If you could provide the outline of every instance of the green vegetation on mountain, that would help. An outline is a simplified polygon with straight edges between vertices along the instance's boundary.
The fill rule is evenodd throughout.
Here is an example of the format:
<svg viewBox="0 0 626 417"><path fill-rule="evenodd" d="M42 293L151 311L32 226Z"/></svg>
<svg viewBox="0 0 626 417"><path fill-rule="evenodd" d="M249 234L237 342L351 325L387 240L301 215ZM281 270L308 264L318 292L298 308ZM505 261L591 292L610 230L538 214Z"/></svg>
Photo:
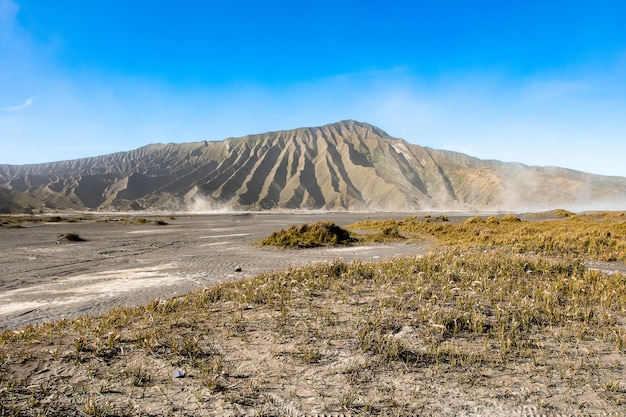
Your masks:
<svg viewBox="0 0 626 417"><path fill-rule="evenodd" d="M17 192L0 187L0 214L21 213L32 214L35 209L42 206L42 202L36 198L29 195L27 193Z"/></svg>

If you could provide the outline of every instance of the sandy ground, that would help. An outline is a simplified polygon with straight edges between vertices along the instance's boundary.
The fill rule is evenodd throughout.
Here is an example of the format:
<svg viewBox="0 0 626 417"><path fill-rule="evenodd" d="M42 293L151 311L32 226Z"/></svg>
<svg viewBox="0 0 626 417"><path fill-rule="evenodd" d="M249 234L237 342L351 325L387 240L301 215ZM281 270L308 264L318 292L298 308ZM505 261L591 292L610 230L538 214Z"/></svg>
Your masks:
<svg viewBox="0 0 626 417"><path fill-rule="evenodd" d="M113 307L143 304L157 298L168 298L219 282L252 276L262 272L335 259L372 261L391 256L424 253L427 244L395 244L313 249L305 251L257 248L252 244L275 231L293 225L330 219L342 226L370 217L389 218L390 214L333 214L233 214L162 216L148 218L165 220L169 225L160 226L154 223L134 224L117 220L125 217L118 215L101 215L77 222L23 223L21 227L0 227L0 330L16 328L26 324L86 314L102 313ZM78 233L86 242L69 242L58 237L66 233Z"/></svg>
<svg viewBox="0 0 626 417"><path fill-rule="evenodd" d="M178 352L175 360L164 351L143 347L123 331L112 339L118 348L96 350L93 344L79 349L74 335L58 334L54 340L39 340L12 352L13 344L0 353L0 380L6 387L0 386L0 416L4 400L8 414L25 406L24 416L30 406L42 411L41 415L108 415L97 410L123 410L114 415L231 416L263 415L270 416L428 415L459 416L626 416L626 362L623 353L586 339L572 342L555 336L545 339L533 358L503 364L407 364L397 360L386 365L354 344L354 338L341 336L339 317L357 309L362 299L347 299L330 306L323 304L302 312L319 312L319 317L299 316L281 326L280 313L260 304L242 309L225 301L209 312L224 321L211 326L209 331L189 337L195 326L183 316L168 341L189 350L188 357ZM401 243L301 250L281 250L256 247L252 244L275 231L293 225L331 219L342 226L367 218L405 218L406 214L261 214L184 215L149 217L150 223L119 221L122 215L98 215L76 222L22 223L22 227L0 226L0 330L66 317L102 313L114 307L144 304L155 299L166 299L219 282L254 276L264 271L276 270L335 259L373 261L395 256L423 254L433 250L429 243ZM422 346L419 329L406 325L387 335L411 347ZM205 371L216 379L207 381L197 366L190 366L193 346L213 368ZM587 266L607 272L626 271L624 264L595 262ZM58 237L66 233L77 233L87 241L73 243ZM148 345L150 327L133 330L140 333ZM309 332L318 330L328 336L312 338ZM317 353L317 360L305 360L307 352ZM173 375L181 369L188 371L181 379ZM557 350L566 353L553 358L549 353ZM380 408L363 409L370 401ZM237 319L245 324L245 331L237 328ZM152 221L161 219L170 224L161 226Z"/></svg>

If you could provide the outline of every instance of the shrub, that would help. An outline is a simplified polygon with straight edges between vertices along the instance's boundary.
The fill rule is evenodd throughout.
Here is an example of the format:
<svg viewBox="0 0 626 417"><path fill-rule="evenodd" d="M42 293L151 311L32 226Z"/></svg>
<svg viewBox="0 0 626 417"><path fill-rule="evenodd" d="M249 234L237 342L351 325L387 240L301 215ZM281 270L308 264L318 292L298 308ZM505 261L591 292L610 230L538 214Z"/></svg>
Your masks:
<svg viewBox="0 0 626 417"><path fill-rule="evenodd" d="M467 219L464 223L467 224L477 224L484 223L485 221L482 217L478 216L474 216Z"/></svg>
<svg viewBox="0 0 626 417"><path fill-rule="evenodd" d="M274 246L286 248L308 248L326 245L348 245L355 241L348 231L338 226L334 222L328 221L321 221L313 224L305 224L298 226L293 225L286 230L282 229L257 243L261 246Z"/></svg>
<svg viewBox="0 0 626 417"><path fill-rule="evenodd" d="M86 240L79 235L79 234L71 232L72 233L67 233L59 235L59 240L65 239L65 240L73 242L82 242Z"/></svg>
<svg viewBox="0 0 626 417"><path fill-rule="evenodd" d="M518 217L513 215L507 215L501 218L502 223L503 222L519 222L522 220Z"/></svg>
<svg viewBox="0 0 626 417"><path fill-rule="evenodd" d="M570 217L575 215L576 214L572 212L567 210L561 209L557 209L552 212L558 217Z"/></svg>
<svg viewBox="0 0 626 417"><path fill-rule="evenodd" d="M371 240L375 242L385 242L406 239L399 231L398 226L384 226L380 232L372 236L367 238L366 240Z"/></svg>

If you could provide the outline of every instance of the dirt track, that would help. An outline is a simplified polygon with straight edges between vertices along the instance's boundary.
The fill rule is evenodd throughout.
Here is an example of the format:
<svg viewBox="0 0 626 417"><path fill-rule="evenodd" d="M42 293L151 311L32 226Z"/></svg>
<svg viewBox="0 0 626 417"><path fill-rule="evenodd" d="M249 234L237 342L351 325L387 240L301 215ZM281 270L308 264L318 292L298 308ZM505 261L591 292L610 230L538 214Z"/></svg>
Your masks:
<svg viewBox="0 0 626 417"><path fill-rule="evenodd" d="M162 219L170 224L161 226L152 222L143 224L120 221L124 216L111 215L95 217L77 222L22 223L22 227L0 227L0 330L59 318L104 312L113 307L136 305L158 298L167 298L222 281L252 276L264 271L285 269L292 266L335 259L370 261L396 255L424 253L426 244L403 244L324 248L303 251L254 248L253 243L275 231L292 225L330 219L343 226L368 217L389 218L391 214L231 214L164 216L148 218L154 220ZM86 242L70 242L58 237L66 233L78 233Z"/></svg>

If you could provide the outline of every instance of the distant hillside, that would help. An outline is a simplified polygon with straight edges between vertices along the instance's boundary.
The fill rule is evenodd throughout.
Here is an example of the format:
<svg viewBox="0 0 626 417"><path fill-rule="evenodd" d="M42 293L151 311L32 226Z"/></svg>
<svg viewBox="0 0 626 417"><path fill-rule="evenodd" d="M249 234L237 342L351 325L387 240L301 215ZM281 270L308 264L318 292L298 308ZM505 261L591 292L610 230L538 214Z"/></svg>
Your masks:
<svg viewBox="0 0 626 417"><path fill-rule="evenodd" d="M0 188L0 214L19 213L30 213L37 208L43 206L43 202L31 196L26 193L9 190L5 188Z"/></svg>
<svg viewBox="0 0 626 417"><path fill-rule="evenodd" d="M50 208L117 210L164 209L171 210L194 209L273 210L277 209L409 211L415 210L527 210L559 207L587 207L589 203L612 205L626 202L626 178L600 176L554 167L531 167L521 164L482 160L459 153L418 146L390 136L379 128L354 121L344 121L324 126L258 134L215 142L201 142L178 144L153 144L131 151L84 159L29 165L0 165L0 188L12 191L0 193L0 206L13 211L25 210L24 197L31 198L25 207L44 204Z"/></svg>

